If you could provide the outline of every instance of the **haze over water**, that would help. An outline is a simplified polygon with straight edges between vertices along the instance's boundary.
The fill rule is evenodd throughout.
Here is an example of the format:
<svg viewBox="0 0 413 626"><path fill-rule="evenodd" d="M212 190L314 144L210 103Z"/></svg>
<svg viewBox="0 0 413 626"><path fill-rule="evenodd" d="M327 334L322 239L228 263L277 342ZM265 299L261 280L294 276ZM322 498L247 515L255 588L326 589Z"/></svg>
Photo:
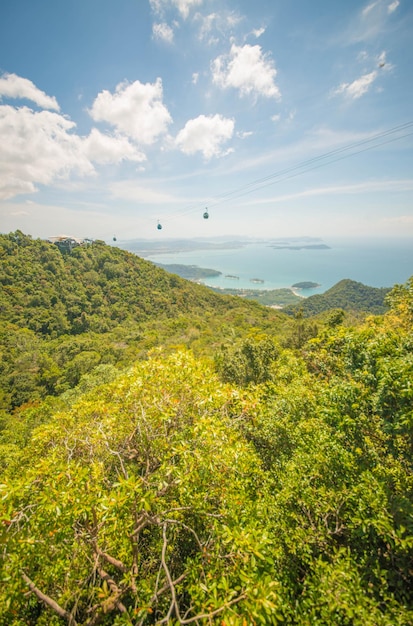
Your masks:
<svg viewBox="0 0 413 626"><path fill-rule="evenodd" d="M208 286L234 288L274 289L289 287L298 282L309 281L320 284L319 287L309 290L302 290L302 295L312 295L316 293L322 293L341 280L347 278L375 287L391 287L397 283L404 283L413 273L413 242L408 239L340 239L324 239L329 249L275 249L267 243L251 243L239 248L187 251L145 255L148 260L165 265L174 264L195 265L220 271L221 275L217 277L208 277L202 281ZM254 283L251 279L261 279L264 283ZM239 278L229 278L235 275Z"/></svg>

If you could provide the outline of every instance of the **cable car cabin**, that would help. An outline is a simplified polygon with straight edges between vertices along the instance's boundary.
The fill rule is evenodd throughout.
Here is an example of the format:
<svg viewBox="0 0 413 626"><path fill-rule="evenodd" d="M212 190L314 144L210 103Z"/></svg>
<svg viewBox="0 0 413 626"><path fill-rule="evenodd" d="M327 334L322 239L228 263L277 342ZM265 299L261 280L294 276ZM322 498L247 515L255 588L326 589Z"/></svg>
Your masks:
<svg viewBox="0 0 413 626"><path fill-rule="evenodd" d="M204 214L203 212L203 217L204 219L208 219L209 218L209 214L207 209L206 208Z"/></svg>
<svg viewBox="0 0 413 626"><path fill-rule="evenodd" d="M157 227L158 230L161 230L162 228L162 226L160 222L158 222Z"/></svg>
<svg viewBox="0 0 413 626"><path fill-rule="evenodd" d="M116 242L117 240L116 236L113 236L113 241Z"/></svg>

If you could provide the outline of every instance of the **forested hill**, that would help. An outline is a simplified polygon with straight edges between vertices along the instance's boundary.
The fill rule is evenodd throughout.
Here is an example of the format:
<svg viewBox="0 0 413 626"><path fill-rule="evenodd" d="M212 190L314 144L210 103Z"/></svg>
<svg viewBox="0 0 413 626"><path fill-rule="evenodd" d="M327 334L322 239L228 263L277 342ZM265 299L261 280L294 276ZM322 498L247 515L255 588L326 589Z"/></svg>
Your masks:
<svg viewBox="0 0 413 626"><path fill-rule="evenodd" d="M68 333L75 334L88 330L100 332L109 330L124 321L142 322L154 317L175 317L182 314L216 311L231 305L231 300L218 297L210 291L166 272L135 255L98 241L74 248L70 253L61 253L56 245L40 239L35 240L18 232L5 236L0 236L1 276L2 289L1 300L2 318L30 329L42 335L57 336Z"/></svg>
<svg viewBox="0 0 413 626"><path fill-rule="evenodd" d="M299 304L290 305L282 309L287 313L294 313L300 310L305 317L313 316L328 310L340 308L346 311L355 311L368 312L372 314L380 314L385 312L388 308L385 302L385 298L391 288L378 288L367 286L361 283L348 279L343 279L336 284L324 293L314 295L302 300Z"/></svg>
<svg viewBox="0 0 413 626"><path fill-rule="evenodd" d="M256 303L214 293L209 289L176 276L135 255L99 241L75 248L69 253L62 253L55 244L17 232L0 236L0 348L2 356L0 367L0 408L9 409L34 400L59 393L76 385L82 376L98 368L101 376L104 368L107 374L111 366L124 366L145 355L151 349L159 345L187 345L198 353L209 351L228 337L254 327L265 329L273 335L292 327L289 319L277 312L260 306Z"/></svg>

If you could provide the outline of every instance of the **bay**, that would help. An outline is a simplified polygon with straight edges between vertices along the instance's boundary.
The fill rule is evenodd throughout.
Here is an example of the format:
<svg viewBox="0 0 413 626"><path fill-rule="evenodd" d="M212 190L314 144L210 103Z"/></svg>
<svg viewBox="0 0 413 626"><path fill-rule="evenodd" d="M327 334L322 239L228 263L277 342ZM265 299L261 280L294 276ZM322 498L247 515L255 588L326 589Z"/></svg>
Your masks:
<svg viewBox="0 0 413 626"><path fill-rule="evenodd" d="M300 290L301 295L306 296L322 293L341 280L347 278L375 287L390 287L397 283L404 283L413 273L413 241L409 239L323 239L328 248L308 249L275 248L267 242L258 242L248 243L238 248L183 251L144 255L148 260L167 265L172 264L195 265L200 267L213 269L221 272L221 276L204 278L202 283L213 287L243 289L276 289L290 287L296 283L307 281L319 284L317 288Z"/></svg>

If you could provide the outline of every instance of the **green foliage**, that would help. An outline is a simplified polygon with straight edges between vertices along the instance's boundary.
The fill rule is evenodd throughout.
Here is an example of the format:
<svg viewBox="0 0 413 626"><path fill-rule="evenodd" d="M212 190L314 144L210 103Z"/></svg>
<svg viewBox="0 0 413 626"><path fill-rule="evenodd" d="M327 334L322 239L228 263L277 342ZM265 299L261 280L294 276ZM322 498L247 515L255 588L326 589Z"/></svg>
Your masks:
<svg viewBox="0 0 413 626"><path fill-rule="evenodd" d="M84 247L79 246L63 255L54 244L32 238L18 232L0 236L0 352L2 359L0 366L0 408L12 410L33 399L58 394L78 384L82 377L101 364L112 364L121 368L146 355L148 350L159 345L191 345L195 352L213 354L215 346L224 340L234 325L241 334L251 327L259 327L271 334L283 333L290 322L286 317L251 302L215 294L208 288L186 281L134 255L98 241Z"/></svg>
<svg viewBox="0 0 413 626"><path fill-rule="evenodd" d="M326 312L316 325L299 314L294 319L237 298L223 298L100 242L64 255L45 242L36 242L19 232L1 238L3 261L0 338L1 353L0 466L0 532L1 546L0 624L6 626L198 624L245 626L252 624L406 626L413 623L413 388L412 281L395 287L388 296L389 312L350 327L340 308Z"/></svg>
<svg viewBox="0 0 413 626"><path fill-rule="evenodd" d="M215 277L221 275L221 272L216 270L206 268L202 268L198 266L194 265L170 264L167 265L156 263L156 265L171 273L176 274L181 277L186 279L193 280L198 280L209 277Z"/></svg>
<svg viewBox="0 0 413 626"><path fill-rule="evenodd" d="M80 624L103 623L129 623L156 623L187 618L202 620L216 615L227 623L275 623L279 601L270 538L266 530L266 479L257 457L228 420L242 408L239 394L219 384L213 374L184 352L168 358L155 357L75 404L71 410L59 413L52 422L38 428L22 454L21 476L5 475L3 487L3 543L5 551L3 582L7 582L7 593L0 598L3 623L13 623L13 613L27 623L49 623L54 610ZM32 584L38 591L28 597L23 591Z"/></svg>
<svg viewBox="0 0 413 626"><path fill-rule="evenodd" d="M347 311L359 311L374 314L382 314L387 310L386 299L390 289L386 288L378 288L370 287L348 279L345 279L340 281L335 285L322 294L316 294L305 299L301 300L300 304L285 307L285 312L292 314L296 312L298 308L302 311L304 317L313 316L328 310L338 308Z"/></svg>
<svg viewBox="0 0 413 626"><path fill-rule="evenodd" d="M218 293L230 295L240 296L245 299L255 301L265 306L271 306L277 308L281 308L296 304L302 301L302 298L294 293L292 289L288 288L283 288L271 290L269 289L249 289L245 288L241 289L227 288L213 288L214 291Z"/></svg>
<svg viewBox="0 0 413 626"><path fill-rule="evenodd" d="M279 350L272 340L267 336L258 335L253 335L236 344L222 345L220 351L216 354L215 363L218 370L223 381L232 383L242 386L247 386L251 384L259 384L270 380L272 375L271 368L272 364L278 356Z"/></svg>

